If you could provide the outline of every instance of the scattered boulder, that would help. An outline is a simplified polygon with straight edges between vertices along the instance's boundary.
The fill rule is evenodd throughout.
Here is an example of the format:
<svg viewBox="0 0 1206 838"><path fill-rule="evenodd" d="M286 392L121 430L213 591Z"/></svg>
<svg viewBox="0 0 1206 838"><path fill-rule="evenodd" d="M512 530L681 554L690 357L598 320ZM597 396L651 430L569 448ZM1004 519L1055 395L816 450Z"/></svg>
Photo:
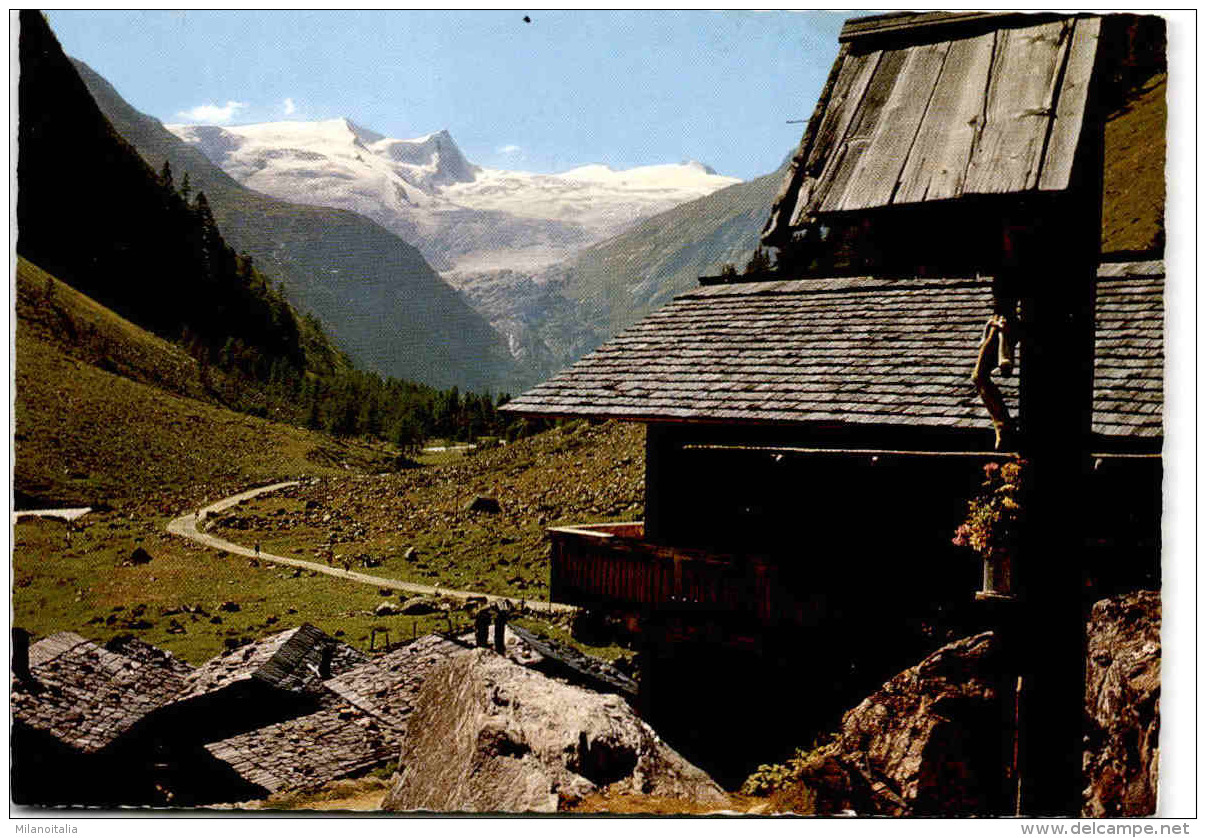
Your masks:
<svg viewBox="0 0 1206 838"><path fill-rule="evenodd" d="M401 613L401 609L392 603L388 602L382 602L375 608L374 612L375 616L392 616Z"/></svg>
<svg viewBox="0 0 1206 838"><path fill-rule="evenodd" d="M399 610L398 613L410 616L419 616L434 613L440 610L438 603L432 599L423 597L408 600Z"/></svg>
<svg viewBox="0 0 1206 838"><path fill-rule="evenodd" d="M1087 731L1084 767L1087 786L1084 792L1082 814L1086 817L1138 817L1154 815L1157 801L1159 716L1161 668L1161 604L1159 592L1141 591L1097 602L1091 610L1086 671L1086 697Z"/></svg>
<svg viewBox="0 0 1206 838"><path fill-rule="evenodd" d="M152 557L143 547L136 547L132 552L126 564L133 566L146 564L152 561Z"/></svg>
<svg viewBox="0 0 1206 838"><path fill-rule="evenodd" d="M240 611L241 609L238 603L231 601L227 601L222 603L218 606L218 610L231 613Z"/></svg>
<svg viewBox="0 0 1206 838"><path fill-rule="evenodd" d="M482 495L477 495L468 502L463 508L464 511L471 512L479 512L491 514L496 514L501 512L501 507L499 502L496 498Z"/></svg>
<svg viewBox="0 0 1206 838"><path fill-rule="evenodd" d="M672 750L617 696L599 694L551 680L482 648L442 662L429 675L417 697L400 760L404 768L383 802L383 808L392 811L552 812L598 790L691 800L723 809L729 799L710 777Z"/></svg>
<svg viewBox="0 0 1206 838"><path fill-rule="evenodd" d="M419 552L415 546L411 546L406 549L403 555L404 560L409 561L417 557Z"/></svg>

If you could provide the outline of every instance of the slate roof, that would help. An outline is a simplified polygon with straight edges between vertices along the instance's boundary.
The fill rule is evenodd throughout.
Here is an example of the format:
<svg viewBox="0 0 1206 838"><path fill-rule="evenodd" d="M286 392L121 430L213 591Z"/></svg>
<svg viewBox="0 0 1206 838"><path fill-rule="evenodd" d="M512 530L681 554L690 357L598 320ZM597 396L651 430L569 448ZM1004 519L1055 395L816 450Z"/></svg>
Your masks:
<svg viewBox="0 0 1206 838"><path fill-rule="evenodd" d="M992 312L990 278L887 279L863 277L752 282L705 286L681 296L564 371L513 400L503 410L534 416L581 416L652 421L699 421L765 424L832 423L991 429L989 416L970 381L984 324ZM1100 293L1095 427L1100 434L1119 436L1159 436L1162 365L1162 263L1145 263L1160 276L1103 279ZM1012 378L996 377L1012 415L1017 416L1017 371ZM1106 275L1128 269L1107 265ZM1023 342L1017 369L1025 365Z"/></svg>
<svg viewBox="0 0 1206 838"><path fill-rule="evenodd" d="M451 656L467 651L465 647L438 635L429 635L372 660L324 683L325 688L349 704L376 717L386 724L400 731L405 731L405 722L412 709L413 701L427 675L435 665Z"/></svg>
<svg viewBox="0 0 1206 838"><path fill-rule="evenodd" d="M32 689L14 682L11 707L14 718L36 729L47 732L83 753L93 753L105 748L150 712L170 702L183 692L192 667L168 653L132 638L101 646L72 632L60 632L30 646L30 669L38 685Z"/></svg>
<svg viewBox="0 0 1206 838"><path fill-rule="evenodd" d="M1158 261L1101 265L1097 284L1094 407L1093 431L1105 437L1162 437L1164 357L1164 264Z"/></svg>
<svg viewBox="0 0 1206 838"><path fill-rule="evenodd" d="M525 414L614 417L642 420L687 420L768 423L837 422L982 428L990 423L969 378L985 321L991 314L991 280L974 278L898 280L861 277L738 283L702 287L681 296L558 375L510 402L504 409ZM1009 408L1016 409L1016 377L1002 381Z"/></svg>
<svg viewBox="0 0 1206 838"><path fill-rule="evenodd" d="M342 703L334 703L318 712L264 727L205 746L211 755L227 763L244 778L272 792L287 788L307 788L362 772L398 756L400 745L399 737L370 715Z"/></svg>
<svg viewBox="0 0 1206 838"><path fill-rule="evenodd" d="M282 690L297 692L313 692L321 688L322 679L319 674L324 648L332 648L331 673L336 675L366 660L362 653L350 646L327 635L313 625L302 625L230 651L205 663L189 677L187 690L180 699L189 699L222 689L234 683L254 678Z"/></svg>
<svg viewBox="0 0 1206 838"><path fill-rule="evenodd" d="M1092 16L941 14L885 16L848 22L842 36L844 44L783 185L771 227L798 226L810 216L979 195L1063 190L1068 188L1096 56L1101 18Z"/></svg>
<svg viewBox="0 0 1206 838"><path fill-rule="evenodd" d="M467 651L465 647L437 635L428 635L398 649L347 670L322 684L323 707L317 712L241 734L206 746L211 755L226 762L246 779L271 791L314 786L362 772L399 756L414 700L430 670L443 659Z"/></svg>

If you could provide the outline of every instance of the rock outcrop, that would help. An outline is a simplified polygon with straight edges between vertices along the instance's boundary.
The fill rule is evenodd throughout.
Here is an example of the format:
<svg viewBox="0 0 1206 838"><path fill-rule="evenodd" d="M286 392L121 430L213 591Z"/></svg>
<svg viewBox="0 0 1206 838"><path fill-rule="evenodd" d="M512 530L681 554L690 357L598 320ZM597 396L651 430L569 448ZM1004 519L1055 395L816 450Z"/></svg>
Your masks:
<svg viewBox="0 0 1206 838"><path fill-rule="evenodd" d="M1161 663L1161 608L1159 592L1142 591L1096 602L1090 616L1086 673L1087 738L1084 765L1087 786L1083 798L1083 815L1090 817L1117 816L1134 817L1154 814L1157 800L1159 715Z"/></svg>
<svg viewBox="0 0 1206 838"><path fill-rule="evenodd" d="M1003 807L1005 720L1013 695L1002 687L1000 643L992 632L986 632L945 645L918 664L898 674L844 716L840 733L829 743L813 751L793 766L803 788L794 788L774 802L796 804L804 796L810 809L818 813L854 811L860 814L895 815L970 815L999 813Z"/></svg>
<svg viewBox="0 0 1206 838"><path fill-rule="evenodd" d="M729 798L707 775L667 746L620 698L566 685L521 667L484 649L443 662L429 676L418 697L401 756L402 769L383 804L384 809L483 812L551 812L596 790L689 799L723 808Z"/></svg>
<svg viewBox="0 0 1206 838"><path fill-rule="evenodd" d="M841 729L832 741L775 769L787 780L773 780L781 789L772 795L772 807L826 813L852 810L861 814L900 815L970 815L1003 813L1009 799L1006 787L1013 693L997 638L988 632L949 644L898 675L844 716ZM1161 607L1158 592L1142 591L1096 602L1087 627L1085 783L1082 814L1087 817L1152 815L1156 810L1159 754L1160 654Z"/></svg>

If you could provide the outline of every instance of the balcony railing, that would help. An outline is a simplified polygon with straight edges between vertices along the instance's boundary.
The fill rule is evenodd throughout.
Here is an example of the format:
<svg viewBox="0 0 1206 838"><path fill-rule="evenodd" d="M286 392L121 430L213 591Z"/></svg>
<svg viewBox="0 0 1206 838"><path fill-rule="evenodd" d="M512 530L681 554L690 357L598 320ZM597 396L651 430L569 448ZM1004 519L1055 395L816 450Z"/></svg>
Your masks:
<svg viewBox="0 0 1206 838"><path fill-rule="evenodd" d="M785 608L792 610L779 589L777 567L758 556L723 554L697 549L673 547L645 541L643 522L558 527L549 530L552 545L551 590L552 600L586 607L616 610L697 610L712 613L722 612L742 616L764 623L786 617Z"/></svg>

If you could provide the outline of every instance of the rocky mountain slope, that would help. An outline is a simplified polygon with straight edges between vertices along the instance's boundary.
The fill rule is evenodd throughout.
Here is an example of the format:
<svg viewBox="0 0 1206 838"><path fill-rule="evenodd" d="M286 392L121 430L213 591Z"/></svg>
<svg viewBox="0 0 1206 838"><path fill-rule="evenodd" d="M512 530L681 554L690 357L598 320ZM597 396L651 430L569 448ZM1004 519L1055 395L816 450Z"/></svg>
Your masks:
<svg viewBox="0 0 1206 838"><path fill-rule="evenodd" d="M725 262L743 267L758 245L758 237L785 171L781 169L761 178L731 186L644 220L622 234L588 248L572 260L535 273L507 270L453 273L447 277L508 341L513 355L546 378L677 295L694 287L700 275L717 273Z"/></svg>
<svg viewBox="0 0 1206 838"><path fill-rule="evenodd" d="M601 165L580 167L557 175L488 169L469 163L447 130L412 139L392 139L343 119L314 122L293 121L236 126L170 125L166 128L195 147L242 185L284 200L352 210L374 220L419 248L427 260L441 270L532 269L565 260L587 245L619 233L634 222L737 182L698 163L650 166L618 172Z"/></svg>
<svg viewBox="0 0 1206 838"><path fill-rule="evenodd" d="M472 390L516 390L532 379L511 358L499 334L436 274L413 247L372 221L349 211L287 203L243 187L199 152L166 130L160 122L135 110L104 79L78 60L74 65L95 102L118 133L156 170L169 160L178 180L188 173L193 191L204 191L223 234L237 250L250 254L259 268L282 282L291 301L318 316L341 348L363 366L380 373L443 387L455 385Z"/></svg>

